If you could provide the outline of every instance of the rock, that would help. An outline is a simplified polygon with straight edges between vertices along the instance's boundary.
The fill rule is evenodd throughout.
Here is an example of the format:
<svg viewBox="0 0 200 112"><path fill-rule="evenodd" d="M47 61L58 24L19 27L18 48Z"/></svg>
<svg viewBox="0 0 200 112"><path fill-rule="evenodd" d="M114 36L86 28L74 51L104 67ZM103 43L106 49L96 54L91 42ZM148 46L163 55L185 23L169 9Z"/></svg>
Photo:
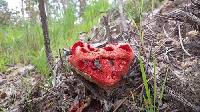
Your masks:
<svg viewBox="0 0 200 112"><path fill-rule="evenodd" d="M35 68L34 66L30 64L26 66L25 66L21 64L17 64L16 66L12 67L9 68L6 72L8 75L15 76L19 75L24 76L26 75Z"/></svg>
<svg viewBox="0 0 200 112"><path fill-rule="evenodd" d="M34 66L33 65L29 65L18 69L19 73L19 74L23 76L28 74L28 72L34 69Z"/></svg>

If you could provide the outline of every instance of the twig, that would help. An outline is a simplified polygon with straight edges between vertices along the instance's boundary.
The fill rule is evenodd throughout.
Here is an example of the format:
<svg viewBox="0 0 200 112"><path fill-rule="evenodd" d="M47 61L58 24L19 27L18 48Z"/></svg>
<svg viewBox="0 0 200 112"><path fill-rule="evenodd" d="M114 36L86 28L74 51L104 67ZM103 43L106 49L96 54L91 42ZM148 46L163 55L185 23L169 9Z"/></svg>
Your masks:
<svg viewBox="0 0 200 112"><path fill-rule="evenodd" d="M123 28L123 29L125 32L128 31L128 26L127 28L126 20L124 15L123 6L124 5L123 0L118 0L119 10L121 20Z"/></svg>
<svg viewBox="0 0 200 112"><path fill-rule="evenodd" d="M146 25L147 28L151 31L153 35L157 35L156 34L152 29L152 27L151 29L149 25Z"/></svg>
<svg viewBox="0 0 200 112"><path fill-rule="evenodd" d="M187 55L191 56L192 55L188 53L185 49L183 45L181 32L180 25L179 23L178 26L178 31L180 43L183 50Z"/></svg>
<svg viewBox="0 0 200 112"><path fill-rule="evenodd" d="M61 63L61 67L64 68L63 61L61 54L61 49L59 49L59 55Z"/></svg>
<svg viewBox="0 0 200 112"><path fill-rule="evenodd" d="M153 46L152 48L154 41L154 39L150 44L149 56L147 58L147 62L146 67L147 69L146 70L148 73L149 69L149 64L152 58L153 58L152 55L154 56L154 54L152 54L152 50Z"/></svg>
<svg viewBox="0 0 200 112"><path fill-rule="evenodd" d="M44 40L45 51L48 65L49 68L52 72L53 63L54 60L52 55L52 51L50 45L50 41L48 27L47 16L46 18L45 4L44 0L39 0L39 4L40 16L42 25Z"/></svg>
<svg viewBox="0 0 200 112"><path fill-rule="evenodd" d="M104 16L103 17L103 24L105 27L106 31L106 35L105 35L107 39L108 37L110 43L111 41L112 43L112 37L110 31L109 23L108 19L108 15Z"/></svg>
<svg viewBox="0 0 200 112"><path fill-rule="evenodd" d="M165 25L163 25L163 29L164 33L168 39L169 37L170 39L169 35L165 29Z"/></svg>
<svg viewBox="0 0 200 112"><path fill-rule="evenodd" d="M156 53L162 46L164 46L164 45L167 40L166 38L159 46L157 49L156 47L153 53L153 54L157 54Z"/></svg>

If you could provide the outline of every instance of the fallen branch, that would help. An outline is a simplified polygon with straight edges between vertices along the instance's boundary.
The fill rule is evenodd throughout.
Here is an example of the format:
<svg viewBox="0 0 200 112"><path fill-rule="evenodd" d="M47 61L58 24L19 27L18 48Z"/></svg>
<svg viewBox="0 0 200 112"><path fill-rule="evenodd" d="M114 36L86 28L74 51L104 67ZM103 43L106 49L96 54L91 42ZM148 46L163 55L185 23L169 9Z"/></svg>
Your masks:
<svg viewBox="0 0 200 112"><path fill-rule="evenodd" d="M198 0L191 0L192 3L197 6L200 7L200 1Z"/></svg>
<svg viewBox="0 0 200 112"><path fill-rule="evenodd" d="M172 12L165 15L166 16L169 18L174 19L178 21L189 23L191 25L196 25L200 26L200 18L193 14L189 12L184 11L180 9L179 9L172 11Z"/></svg>

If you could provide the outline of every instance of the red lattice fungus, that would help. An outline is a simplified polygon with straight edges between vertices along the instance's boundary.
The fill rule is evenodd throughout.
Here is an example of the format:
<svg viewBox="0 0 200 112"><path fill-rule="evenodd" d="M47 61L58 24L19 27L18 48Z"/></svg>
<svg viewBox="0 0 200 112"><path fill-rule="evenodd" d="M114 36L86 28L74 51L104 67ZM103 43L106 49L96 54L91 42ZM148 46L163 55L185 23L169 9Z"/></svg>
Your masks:
<svg viewBox="0 0 200 112"><path fill-rule="evenodd" d="M72 54L69 58L69 61L71 65L83 75L86 79L91 81L95 83L100 86L106 87L110 87L115 85L120 81L122 77L128 73L129 67L134 57L133 49L131 48L129 44L125 43L111 44L107 44L105 47L101 48L94 48L90 45L89 44L78 41L72 47Z"/></svg>

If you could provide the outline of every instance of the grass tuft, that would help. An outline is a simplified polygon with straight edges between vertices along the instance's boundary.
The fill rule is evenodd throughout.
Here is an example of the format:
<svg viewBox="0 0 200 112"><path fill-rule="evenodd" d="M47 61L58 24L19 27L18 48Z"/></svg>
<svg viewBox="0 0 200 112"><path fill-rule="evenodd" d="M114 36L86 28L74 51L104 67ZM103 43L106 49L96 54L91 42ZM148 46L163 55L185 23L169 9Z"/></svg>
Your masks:
<svg viewBox="0 0 200 112"><path fill-rule="evenodd" d="M156 59L154 57L153 64L153 71L154 79L153 83L154 81L153 85L154 84L153 88L154 92L154 102L153 100L154 104L154 112L156 112L156 106L157 92L157 88L156 84L157 86L156 73Z"/></svg>
<svg viewBox="0 0 200 112"><path fill-rule="evenodd" d="M139 52L139 57L140 71L141 69L143 83L145 88L145 92L147 97L147 103L148 101L147 105L146 105L148 110L150 110L150 112L153 112L153 108L152 101L150 93L150 88L149 90L148 82L146 76L145 67L140 54Z"/></svg>

